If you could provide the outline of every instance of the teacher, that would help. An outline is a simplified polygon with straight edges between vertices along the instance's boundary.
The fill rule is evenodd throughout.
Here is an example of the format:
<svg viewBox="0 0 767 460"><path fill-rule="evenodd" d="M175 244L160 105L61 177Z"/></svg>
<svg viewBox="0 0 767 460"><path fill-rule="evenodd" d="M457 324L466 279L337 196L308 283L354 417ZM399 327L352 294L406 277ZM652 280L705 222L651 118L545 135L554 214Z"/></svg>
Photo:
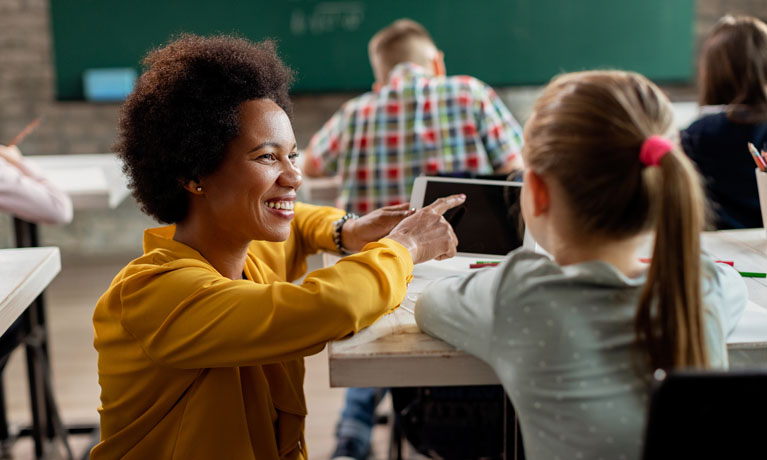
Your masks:
<svg viewBox="0 0 767 460"><path fill-rule="evenodd" d="M97 304L93 318L101 398L101 441L91 452L92 459L201 458L264 459L307 459L303 422L307 413L303 390L304 357L318 352L330 341L352 334L397 307L404 297L414 263L455 255L457 240L441 213L463 202L464 196L446 197L415 213L406 204L382 208L358 219L338 209L296 203L296 193L301 184L288 90L292 75L277 56L273 45L225 36L207 37L185 35L145 56L145 70L122 109L116 150L123 160L133 194L146 213L168 226L145 230L143 254L120 271ZM307 255L321 251L354 252L334 265L308 274L299 285L291 283L305 273Z"/></svg>

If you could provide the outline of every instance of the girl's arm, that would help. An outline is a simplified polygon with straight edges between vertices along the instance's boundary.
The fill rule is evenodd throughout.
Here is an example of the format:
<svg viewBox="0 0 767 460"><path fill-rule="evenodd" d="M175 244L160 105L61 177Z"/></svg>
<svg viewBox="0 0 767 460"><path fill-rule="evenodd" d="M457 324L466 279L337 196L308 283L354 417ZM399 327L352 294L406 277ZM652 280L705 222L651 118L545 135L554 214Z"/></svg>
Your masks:
<svg viewBox="0 0 767 460"><path fill-rule="evenodd" d="M703 291L704 303L718 308L723 333L725 339L733 333L746 307L748 300L748 291L742 276L732 267L726 264L716 263L708 256L704 256L703 265L703 271L708 274L706 281L709 285L704 284Z"/></svg>
<svg viewBox="0 0 767 460"><path fill-rule="evenodd" d="M496 278L502 271L500 267L484 269L464 277L455 276L439 279L428 285L420 295L415 307L415 318L420 329L428 334L439 338L486 361L490 359L489 353L493 329L497 284Z"/></svg>

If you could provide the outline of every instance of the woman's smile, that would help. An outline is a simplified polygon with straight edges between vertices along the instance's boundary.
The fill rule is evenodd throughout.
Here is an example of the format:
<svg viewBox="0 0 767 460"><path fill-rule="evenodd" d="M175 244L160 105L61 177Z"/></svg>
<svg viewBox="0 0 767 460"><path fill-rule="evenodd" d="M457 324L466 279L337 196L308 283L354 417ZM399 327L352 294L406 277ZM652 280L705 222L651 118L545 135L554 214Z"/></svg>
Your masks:
<svg viewBox="0 0 767 460"><path fill-rule="evenodd" d="M295 216L293 210L295 201L295 197L280 197L278 198L270 199L264 202L264 204L270 212L282 218L291 219Z"/></svg>

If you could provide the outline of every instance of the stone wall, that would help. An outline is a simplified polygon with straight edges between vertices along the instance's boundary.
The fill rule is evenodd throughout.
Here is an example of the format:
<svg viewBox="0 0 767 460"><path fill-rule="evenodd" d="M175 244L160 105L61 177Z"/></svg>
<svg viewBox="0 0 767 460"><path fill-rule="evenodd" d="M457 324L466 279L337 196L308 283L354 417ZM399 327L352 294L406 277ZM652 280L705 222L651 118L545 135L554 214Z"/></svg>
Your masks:
<svg viewBox="0 0 767 460"><path fill-rule="evenodd" d="M114 141L119 105L55 101L49 0L0 0L0 142L7 142L28 122L41 115L45 117L37 131L21 143L20 147L28 155L108 152ZM151 224L151 220L142 215L132 199L128 199L115 211L77 212L73 223L67 226L42 228L42 237L45 244L60 246L64 255L109 255L140 251L140 230ZM310 136L342 103L355 94L299 95L295 97L295 113L294 126L299 146L306 145ZM697 34L701 35L725 12L746 13L767 18L767 0L698 0ZM501 88L498 92L521 122L527 119L532 102L538 94L539 88ZM10 247L12 230L9 217L0 215L0 247ZM686 97L691 93L683 87L679 92Z"/></svg>

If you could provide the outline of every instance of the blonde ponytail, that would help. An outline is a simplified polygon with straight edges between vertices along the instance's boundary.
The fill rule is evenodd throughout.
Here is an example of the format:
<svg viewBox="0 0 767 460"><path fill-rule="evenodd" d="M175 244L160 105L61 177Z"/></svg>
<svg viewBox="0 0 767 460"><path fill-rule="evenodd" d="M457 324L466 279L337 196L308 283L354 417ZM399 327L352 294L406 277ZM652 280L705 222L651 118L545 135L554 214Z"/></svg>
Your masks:
<svg viewBox="0 0 767 460"><path fill-rule="evenodd" d="M700 234L705 222L703 194L698 176L688 159L680 151L676 150L665 155L657 167L648 167L642 172L656 214L655 243L645 286L641 294L635 321L635 332L639 343L646 352L651 368L708 367L708 362L703 331L703 314L701 297Z"/></svg>

